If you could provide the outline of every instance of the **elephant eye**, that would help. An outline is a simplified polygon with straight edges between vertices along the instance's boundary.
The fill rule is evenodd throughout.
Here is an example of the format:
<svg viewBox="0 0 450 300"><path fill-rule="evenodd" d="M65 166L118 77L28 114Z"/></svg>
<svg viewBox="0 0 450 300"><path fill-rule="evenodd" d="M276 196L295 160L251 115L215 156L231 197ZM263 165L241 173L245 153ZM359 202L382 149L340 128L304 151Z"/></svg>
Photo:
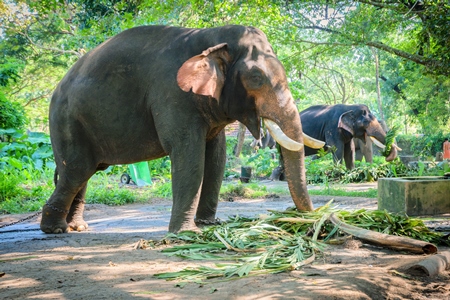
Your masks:
<svg viewBox="0 0 450 300"><path fill-rule="evenodd" d="M262 86L264 82L264 78L262 72L257 68L255 68L250 71L250 72L246 74L245 79L244 79L247 83L248 88L253 89L258 89Z"/></svg>
<svg viewBox="0 0 450 300"><path fill-rule="evenodd" d="M256 85L260 86L261 85L263 80L261 75L259 74L253 74L250 78L250 79L252 83L252 84L256 86Z"/></svg>

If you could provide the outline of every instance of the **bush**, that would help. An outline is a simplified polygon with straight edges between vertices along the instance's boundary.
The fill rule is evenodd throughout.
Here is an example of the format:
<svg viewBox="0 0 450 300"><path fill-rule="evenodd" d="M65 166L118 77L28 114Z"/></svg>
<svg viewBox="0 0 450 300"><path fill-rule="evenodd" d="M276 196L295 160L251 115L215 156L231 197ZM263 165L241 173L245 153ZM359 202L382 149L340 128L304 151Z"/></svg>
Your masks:
<svg viewBox="0 0 450 300"><path fill-rule="evenodd" d="M7 100L4 94L0 90L0 129L6 129L10 128L23 129L24 125L26 124L26 120L25 113L23 108L20 104L11 102ZM0 134L0 137L5 134L6 133Z"/></svg>
<svg viewBox="0 0 450 300"><path fill-rule="evenodd" d="M220 198L226 200L231 199L235 197L253 198L258 198L265 197L272 194L267 189L265 186L255 183L245 184L239 183L235 183L224 185L221 188L220 194Z"/></svg>
<svg viewBox="0 0 450 300"><path fill-rule="evenodd" d="M267 148L263 149L258 149L256 153L251 154L249 157L244 160L246 166L250 166L254 169L252 175L258 177L266 177L270 176L273 169L279 165L279 155L276 149L272 149Z"/></svg>
<svg viewBox="0 0 450 300"><path fill-rule="evenodd" d="M54 189L53 180L53 170L46 169L42 171L25 169L21 171L13 167L8 166L0 169L0 213L20 213L34 211L41 209L45 202L50 196Z"/></svg>
<svg viewBox="0 0 450 300"><path fill-rule="evenodd" d="M450 138L450 133L439 132L432 135L401 135L397 136L397 141L402 149L406 147L405 152L399 152L400 155L404 153L413 155L421 157L435 157L437 152L442 152L442 144L445 138Z"/></svg>
<svg viewBox="0 0 450 300"><path fill-rule="evenodd" d="M170 158L167 156L165 157L149 161L148 163L151 177L153 178L157 177L158 178L163 178L170 179L171 177L171 162Z"/></svg>
<svg viewBox="0 0 450 300"><path fill-rule="evenodd" d="M54 159L49 136L47 134L40 132L31 132L27 134L15 129L0 129L0 135L7 135L11 137L9 141L0 142L0 168L10 166L20 170L26 169L30 170L32 169L43 170L45 167L53 169L55 168Z"/></svg>
<svg viewBox="0 0 450 300"><path fill-rule="evenodd" d="M356 161L354 170L347 170L344 164L335 164L331 155L326 155L318 159L312 159L312 157L307 157L305 160L307 182L311 184L318 184L332 182L344 183L367 182L375 181L383 177L397 177L406 175L406 168L398 158L389 163L385 161L383 157L374 156L374 163Z"/></svg>

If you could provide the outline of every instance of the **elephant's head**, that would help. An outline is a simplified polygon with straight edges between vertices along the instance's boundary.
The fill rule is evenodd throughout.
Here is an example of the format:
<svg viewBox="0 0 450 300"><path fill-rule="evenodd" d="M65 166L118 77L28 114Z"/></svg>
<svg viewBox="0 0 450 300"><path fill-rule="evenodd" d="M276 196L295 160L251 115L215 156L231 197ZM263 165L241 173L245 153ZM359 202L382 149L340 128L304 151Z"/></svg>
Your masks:
<svg viewBox="0 0 450 300"><path fill-rule="evenodd" d="M237 41L229 40L225 43L218 44L205 50L200 54L186 61L179 70L177 79L180 87L185 91L192 91L198 94L210 96L216 99L227 119L232 120L238 120L245 125L256 139L260 138L260 126L262 118L274 138L281 146L285 164L285 172L292 197L298 209L303 210L312 210L312 205L306 187L304 160L302 127L298 111L289 88L284 68L276 56L264 33L257 29L250 27L235 26L237 27L224 27L239 32ZM318 141L320 147L324 145Z"/></svg>
<svg viewBox="0 0 450 300"><path fill-rule="evenodd" d="M359 105L357 109L353 109L345 112L340 116L338 126L348 131L355 137L365 141L367 136L369 136L376 146L384 149L386 141L386 133L382 126L379 122L370 111L368 107L364 105ZM392 161L397 155L397 147L394 145L391 149L390 154L386 157L386 161Z"/></svg>

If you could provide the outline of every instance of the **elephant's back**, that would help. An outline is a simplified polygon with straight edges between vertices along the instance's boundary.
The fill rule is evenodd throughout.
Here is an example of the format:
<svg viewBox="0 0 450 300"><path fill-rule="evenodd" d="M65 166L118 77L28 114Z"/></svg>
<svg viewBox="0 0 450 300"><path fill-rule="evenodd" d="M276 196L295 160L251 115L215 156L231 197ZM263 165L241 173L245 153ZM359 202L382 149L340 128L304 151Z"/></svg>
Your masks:
<svg viewBox="0 0 450 300"><path fill-rule="evenodd" d="M332 128L337 128L339 116L340 115L336 113L336 109L335 105L314 105L300 112L300 117L302 124L303 131L307 134L316 139L325 140L325 132L330 130Z"/></svg>

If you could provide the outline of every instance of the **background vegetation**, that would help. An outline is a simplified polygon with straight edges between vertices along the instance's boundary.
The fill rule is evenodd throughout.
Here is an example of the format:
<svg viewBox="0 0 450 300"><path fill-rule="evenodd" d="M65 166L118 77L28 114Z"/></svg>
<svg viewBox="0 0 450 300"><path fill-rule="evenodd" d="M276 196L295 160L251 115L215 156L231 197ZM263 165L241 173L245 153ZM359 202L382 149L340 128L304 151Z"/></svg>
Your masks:
<svg viewBox="0 0 450 300"><path fill-rule="evenodd" d="M300 111L314 104L365 103L389 127L400 126L402 135L397 138L410 146L411 153L426 158L432 157L441 149L443 139L450 136L450 6L447 0L353 0L283 1L279 0L221 1L173 0L164 1L146 0L48 0L42 1L20 0L0 1L0 123L0 213L39 209L53 190L53 160L48 136L47 115L51 93L67 71L82 55L110 37L128 28L141 25L158 24L193 27L210 27L228 24L254 25L265 32L286 69L290 86ZM165 158L148 163L155 186L136 193L129 188L118 188L118 177L125 170L123 166L114 167L94 177L95 191L88 191L89 201L119 204L156 197L170 197L170 160ZM447 166L436 166L429 169L421 165L415 170L408 169L398 161L390 165L376 159L374 164L360 163L354 171L346 172L341 164L336 166L328 155L318 160L307 160L309 183L351 182L375 180L382 176L403 176L413 174L442 174ZM228 139L228 159L225 177L239 176L239 165L253 165L255 177L267 177L278 163L276 151L267 149L253 152L249 149L236 159L231 153L236 140ZM242 187L231 187L229 192L246 193Z"/></svg>

